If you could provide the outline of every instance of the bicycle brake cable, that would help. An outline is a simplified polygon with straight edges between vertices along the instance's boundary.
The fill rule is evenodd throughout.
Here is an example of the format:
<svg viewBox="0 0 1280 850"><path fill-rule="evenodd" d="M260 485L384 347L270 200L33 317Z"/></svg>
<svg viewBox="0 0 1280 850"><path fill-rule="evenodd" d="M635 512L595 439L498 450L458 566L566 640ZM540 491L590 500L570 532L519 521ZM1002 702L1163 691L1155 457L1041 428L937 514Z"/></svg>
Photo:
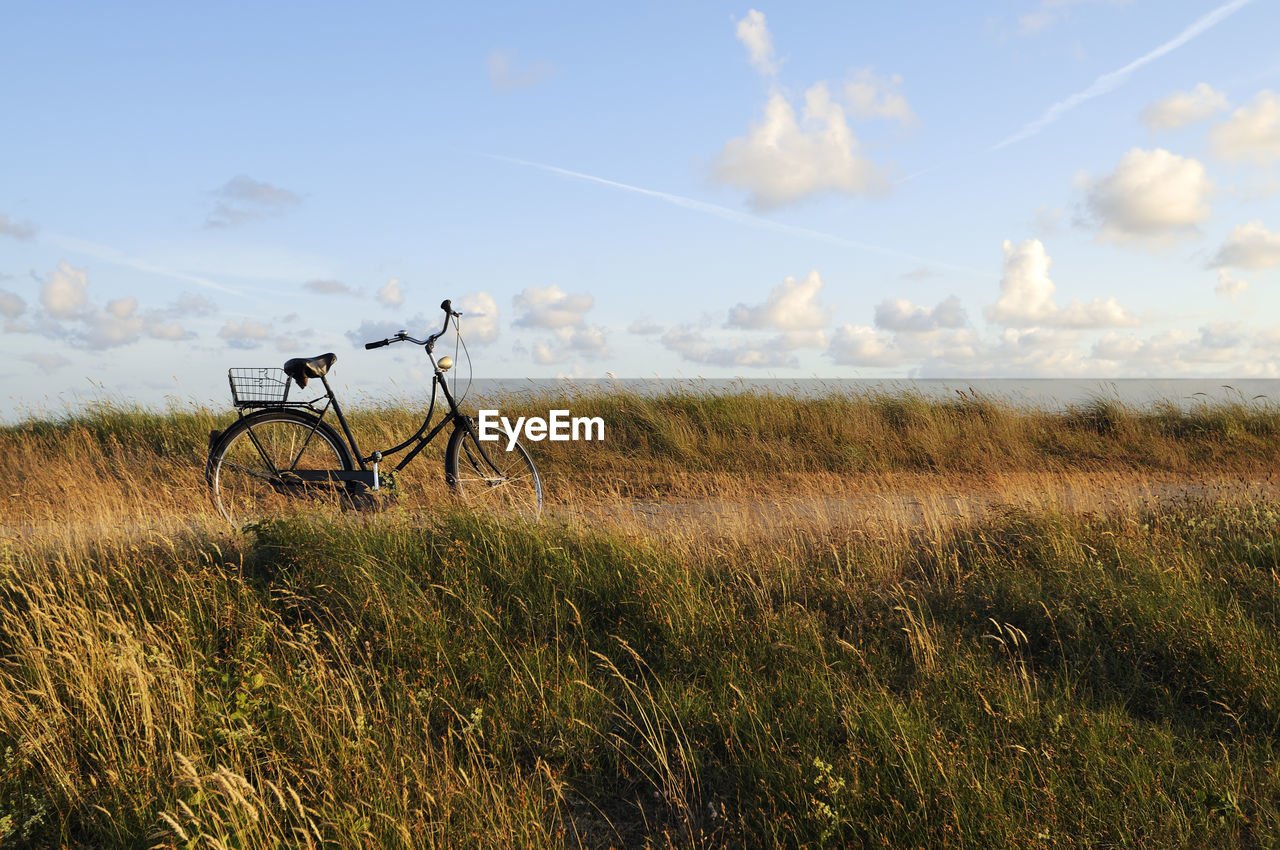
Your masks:
<svg viewBox="0 0 1280 850"><path fill-rule="evenodd" d="M455 336L454 371L452 376L453 384L453 394L459 406L466 398L471 386L471 380L469 375L468 385L460 397L457 392L457 379L460 367L458 365L459 362L458 355L460 343L463 352L467 354L469 370L471 367L471 363L468 351L464 340L461 334L460 323L460 318L455 316L453 320L455 325Z"/></svg>
<svg viewBox="0 0 1280 850"><path fill-rule="evenodd" d="M456 388L458 371L453 373L454 387L454 395L460 406L469 394L473 382L474 368L465 340L461 335L460 328L460 321L456 316L454 320L456 329L455 342L455 353L454 357L455 369L461 369L457 366L458 360L458 346L460 345L467 358L469 374L468 382L462 395L458 396Z"/></svg>
<svg viewBox="0 0 1280 850"><path fill-rule="evenodd" d="M468 383L464 392L464 398L468 395L472 386L474 375L474 366L464 339L459 335L463 351L466 355L468 366Z"/></svg>

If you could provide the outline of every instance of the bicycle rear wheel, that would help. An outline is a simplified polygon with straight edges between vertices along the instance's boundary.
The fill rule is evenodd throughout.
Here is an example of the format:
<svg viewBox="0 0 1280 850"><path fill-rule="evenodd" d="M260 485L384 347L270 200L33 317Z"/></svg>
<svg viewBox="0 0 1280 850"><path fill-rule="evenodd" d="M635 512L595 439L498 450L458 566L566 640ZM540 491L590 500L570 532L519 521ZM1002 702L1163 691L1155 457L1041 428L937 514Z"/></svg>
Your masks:
<svg viewBox="0 0 1280 850"><path fill-rule="evenodd" d="M206 474L218 510L232 525L243 525L285 510L290 504L304 501L323 506L341 507L351 502L347 482L325 478L328 472L353 470L354 466L346 445L332 428L316 417L294 410L267 410L241 419L225 431L212 450L207 463Z"/></svg>
<svg viewBox="0 0 1280 850"><path fill-rule="evenodd" d="M507 449L506 440L480 443L472 428L459 424L452 433L445 454L446 482L471 505L529 519L536 519L541 513L543 498L541 481L528 451L517 442L511 449Z"/></svg>

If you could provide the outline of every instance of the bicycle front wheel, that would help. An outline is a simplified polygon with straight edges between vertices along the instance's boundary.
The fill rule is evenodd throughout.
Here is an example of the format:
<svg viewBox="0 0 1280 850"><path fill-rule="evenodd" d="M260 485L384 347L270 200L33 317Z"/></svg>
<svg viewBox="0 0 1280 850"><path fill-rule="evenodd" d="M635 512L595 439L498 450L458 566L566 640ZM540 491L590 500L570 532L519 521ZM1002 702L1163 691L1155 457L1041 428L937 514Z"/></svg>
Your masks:
<svg viewBox="0 0 1280 850"><path fill-rule="evenodd" d="M540 514L543 502L542 484L531 457L525 448L517 442L512 448L508 449L506 440L480 442L471 427L460 424L452 432L445 454L446 482L470 504L529 519L536 519Z"/></svg>
<svg viewBox="0 0 1280 850"><path fill-rule="evenodd" d="M347 483L330 477L330 473L353 470L352 458L345 444L333 429L316 417L297 411L282 410L257 413L239 420L224 433L211 452L205 473L218 510L232 525L243 525L285 510L292 503L306 501L321 506L339 507L351 501Z"/></svg>

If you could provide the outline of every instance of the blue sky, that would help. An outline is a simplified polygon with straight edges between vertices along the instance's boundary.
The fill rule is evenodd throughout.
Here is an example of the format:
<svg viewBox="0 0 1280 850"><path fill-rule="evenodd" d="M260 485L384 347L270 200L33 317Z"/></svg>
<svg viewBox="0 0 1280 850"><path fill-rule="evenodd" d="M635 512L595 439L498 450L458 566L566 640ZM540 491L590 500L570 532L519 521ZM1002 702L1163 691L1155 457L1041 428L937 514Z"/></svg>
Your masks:
<svg viewBox="0 0 1280 850"><path fill-rule="evenodd" d="M339 385L413 394L425 364L406 347L366 353L359 344L404 326L416 334L437 325L440 299L460 303L478 377L601 377L1275 377L1280 364L1280 57L1274 47L1280 12L1272 0L1009 0L984 4L554 4L543 8L425 4L32 4L7 8L0 64L4 146L0 147L0 413L58 409L98 392L140 401L222 398L226 368L336 351Z"/></svg>

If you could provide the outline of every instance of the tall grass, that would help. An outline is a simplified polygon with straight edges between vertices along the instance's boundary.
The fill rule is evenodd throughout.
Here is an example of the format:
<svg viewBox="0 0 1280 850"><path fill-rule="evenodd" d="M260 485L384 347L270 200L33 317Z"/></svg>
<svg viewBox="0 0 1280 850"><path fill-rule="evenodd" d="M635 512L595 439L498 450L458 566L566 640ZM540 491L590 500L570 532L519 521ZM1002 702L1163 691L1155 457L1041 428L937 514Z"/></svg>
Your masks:
<svg viewBox="0 0 1280 850"><path fill-rule="evenodd" d="M80 545L8 544L0 584L0 816L7 839L29 846L717 846L1110 844L1119 846L1270 845L1280 840L1280 774L1273 745L1280 722L1280 505L1218 503L1112 517L1011 513L963 530L886 545L856 534L784 539L771 548L720 542L647 543L569 527L523 527L453 512L426 526L389 517L321 523L294 518L261 525L248 537L189 536Z"/></svg>
<svg viewBox="0 0 1280 850"><path fill-rule="evenodd" d="M944 402L914 394L832 395L808 400L761 392L715 395L680 390L657 396L593 390L566 399L526 393L483 400L513 415L546 415L548 409L570 407L575 416L601 416L607 425L604 442L530 443L552 503L631 498L842 494L906 480L914 489L920 476L950 480L1105 474L1177 479L1240 475L1262 478L1280 470L1273 443L1280 430L1280 408L1241 402L1182 410L1171 403L1140 411L1106 400L1060 412L1020 408L971 394ZM162 411L103 405L56 421L33 421L0 429L0 525L43 525L70 517L103 525L162 523L173 516L208 517L211 508L202 476L210 432L231 424L234 414L196 406ZM352 417L361 451L394 445L415 430L426 410L398 404L357 410ZM431 505L442 495L442 438L397 477L405 504Z"/></svg>
<svg viewBox="0 0 1280 850"><path fill-rule="evenodd" d="M1249 406L1139 412L1104 402L1060 413L1017 410L979 398L712 396L676 393L658 398L598 393L571 400L574 414L606 417L607 443L541 445L538 458L554 497L549 519L536 526L468 513L437 499L439 469L406 481L404 500L384 512L286 516L235 532L214 522L199 472L210 431L228 420L218 411L108 409L0 430L0 478L6 485L0 544L0 845L188 848L550 846L1272 846L1280 842L1280 504L1268 490L1213 490L1214 476L1263 478L1272 472L1276 412ZM838 515L827 508L847 492L888 493L891 485L915 494L911 508ZM371 443L408 430L415 411L391 407L357 414L358 438ZM1155 494L1100 504L1049 495L1080 480ZM940 487L961 482L981 508L960 516ZM508 408L537 413L551 400L524 395ZM736 520L707 517L729 502L743 507ZM1182 482L1182 499L1157 490L1162 481ZM701 497L683 509L657 494Z"/></svg>

